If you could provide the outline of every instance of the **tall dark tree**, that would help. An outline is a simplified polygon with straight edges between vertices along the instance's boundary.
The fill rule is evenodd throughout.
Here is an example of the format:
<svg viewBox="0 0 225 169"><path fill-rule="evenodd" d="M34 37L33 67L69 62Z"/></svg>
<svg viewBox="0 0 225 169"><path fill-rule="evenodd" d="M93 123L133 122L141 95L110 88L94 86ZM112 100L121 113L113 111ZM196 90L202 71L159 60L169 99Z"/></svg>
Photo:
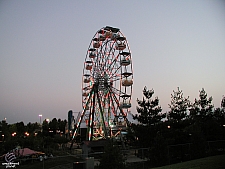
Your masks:
<svg viewBox="0 0 225 169"><path fill-rule="evenodd" d="M164 117L165 119L165 114L163 114L161 113L162 109L160 105L159 106L159 101L158 97L155 97L153 100L152 97L153 93L154 95L154 90L148 90L146 86L145 86L143 90L143 94L144 96L142 100L137 99L138 106L137 107L137 114L133 118L138 120L141 124L149 126L158 124Z"/></svg>
<svg viewBox="0 0 225 169"><path fill-rule="evenodd" d="M58 126L60 131L64 133L65 133L65 127L67 123L67 120L64 120L58 119Z"/></svg>
<svg viewBox="0 0 225 169"><path fill-rule="evenodd" d="M48 121L44 120L42 124L42 129L43 135L48 136L49 134L49 125Z"/></svg>
<svg viewBox="0 0 225 169"><path fill-rule="evenodd" d="M223 96L221 103L221 115L220 113L221 124L225 125L225 96Z"/></svg>
<svg viewBox="0 0 225 169"><path fill-rule="evenodd" d="M27 132L31 134L32 134L38 130L39 130L39 125L36 121L36 123L32 123L30 121L27 125Z"/></svg>
<svg viewBox="0 0 225 169"><path fill-rule="evenodd" d="M158 97L153 98L152 100L153 93L154 95L154 90L148 90L145 86L143 90L143 95L144 95L142 100L137 99L138 106L137 107L137 112L139 113L132 117L138 120L139 124L137 125L133 125L133 127L136 137L137 142L137 146L142 147L150 147L153 142L153 140L157 133L159 129L158 125L159 125L162 120L162 119L166 117L166 115L161 113L162 109L160 105L159 106L159 101Z"/></svg>
<svg viewBox="0 0 225 169"><path fill-rule="evenodd" d="M221 103L221 107L224 112L225 110L225 96L223 96Z"/></svg>
<svg viewBox="0 0 225 169"><path fill-rule="evenodd" d="M19 136L23 136L25 132L25 126L23 122L18 122L20 123L16 123L17 133Z"/></svg>
<svg viewBox="0 0 225 169"><path fill-rule="evenodd" d="M214 137L218 140L224 140L225 138L225 126L224 128L225 122L225 96L223 96L221 103L221 108L216 108L213 113L213 121L215 121L215 124L216 124L218 128L215 128L217 129L212 132L215 134L217 135L215 136ZM214 129L215 125L212 128Z"/></svg>
<svg viewBox="0 0 225 169"><path fill-rule="evenodd" d="M213 117L217 122L217 124L218 122L221 126L225 124L225 112L223 108L216 108L213 113Z"/></svg>
<svg viewBox="0 0 225 169"><path fill-rule="evenodd" d="M208 98L207 94L204 89L203 87L201 91L199 91L199 99L195 99L194 103L191 105L190 112L190 116L193 121L193 125L196 125L200 129L202 137L203 140L207 141L211 140L215 140L219 134L217 131L218 131L218 123L214 120L213 115L213 109L214 107L212 103L212 97L210 97ZM205 143L200 141L198 142L201 142L203 144Z"/></svg>
<svg viewBox="0 0 225 169"><path fill-rule="evenodd" d="M204 89L203 87L201 91L199 91L199 100L195 99L194 103L191 106L190 111L190 115L192 118L193 119L202 121L203 119L203 121L207 119L208 118L212 117L213 111L214 106L213 106L212 102L213 98L211 97L207 98L207 94Z"/></svg>
<svg viewBox="0 0 225 169"><path fill-rule="evenodd" d="M56 129L57 131L59 126L58 125L58 120L55 118L53 118L52 121L49 122L49 127L53 132L53 134L56 134Z"/></svg>
<svg viewBox="0 0 225 169"><path fill-rule="evenodd" d="M170 111L169 111L167 116L169 120L176 121L174 122L179 122L183 120L187 117L187 114L188 108L190 104L189 97L185 98L183 95L182 89L181 91L178 86L178 91L173 91L173 94L171 94L171 99L172 99L170 104L169 105Z"/></svg>

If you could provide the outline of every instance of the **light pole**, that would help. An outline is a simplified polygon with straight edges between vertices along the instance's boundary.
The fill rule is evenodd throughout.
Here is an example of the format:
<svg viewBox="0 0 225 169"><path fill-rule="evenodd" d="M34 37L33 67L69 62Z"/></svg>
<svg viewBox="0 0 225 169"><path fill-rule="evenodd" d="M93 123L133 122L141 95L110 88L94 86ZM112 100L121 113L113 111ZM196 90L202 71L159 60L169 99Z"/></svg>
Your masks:
<svg viewBox="0 0 225 169"><path fill-rule="evenodd" d="M40 120L40 130L42 133L42 123L41 122L42 114L39 114Z"/></svg>
<svg viewBox="0 0 225 169"><path fill-rule="evenodd" d="M41 122L42 114L39 114L40 120L40 124L41 126Z"/></svg>

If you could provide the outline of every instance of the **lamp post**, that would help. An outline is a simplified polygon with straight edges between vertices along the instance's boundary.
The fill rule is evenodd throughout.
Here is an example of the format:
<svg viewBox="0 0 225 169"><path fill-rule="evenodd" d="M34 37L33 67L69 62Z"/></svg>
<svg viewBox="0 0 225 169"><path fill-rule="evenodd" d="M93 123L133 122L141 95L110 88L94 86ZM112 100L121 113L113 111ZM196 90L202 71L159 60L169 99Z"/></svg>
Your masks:
<svg viewBox="0 0 225 169"><path fill-rule="evenodd" d="M39 114L40 120L40 124L41 126L41 122L42 114Z"/></svg>
<svg viewBox="0 0 225 169"><path fill-rule="evenodd" d="M40 130L42 133L42 123L41 122L42 114L39 114L40 120Z"/></svg>

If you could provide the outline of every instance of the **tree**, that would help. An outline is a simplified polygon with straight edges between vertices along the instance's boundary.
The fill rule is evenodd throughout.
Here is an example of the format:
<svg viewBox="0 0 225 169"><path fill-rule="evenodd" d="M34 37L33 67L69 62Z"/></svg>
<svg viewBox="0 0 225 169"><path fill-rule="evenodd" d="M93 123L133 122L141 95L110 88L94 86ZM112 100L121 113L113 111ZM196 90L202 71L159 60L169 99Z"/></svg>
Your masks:
<svg viewBox="0 0 225 169"><path fill-rule="evenodd" d="M194 125L198 125L203 136L205 141L210 140L215 140L217 136L215 135L219 135L218 130L218 123L214 120L213 115L213 110L214 106L212 104L212 97L207 98L207 94L204 89L203 87L201 91L199 91L199 99L195 99L194 103L191 105L190 112L190 116L193 121L192 124Z"/></svg>
<svg viewBox="0 0 225 169"><path fill-rule="evenodd" d="M139 113L132 117L138 120L139 124L135 125L133 125L133 129L135 133L137 142L135 143L140 147L150 147L153 142L153 140L157 133L159 129L158 125L159 125L162 119L166 117L166 115L161 113L162 109L159 105L159 101L158 97L153 98L152 100L153 93L154 95L154 90L148 90L147 87L144 87L143 92L143 100L141 100L137 99L138 106L137 107L137 112Z"/></svg>
<svg viewBox="0 0 225 169"><path fill-rule="evenodd" d="M217 127L215 131L214 127L215 129L215 125L213 126L212 126L214 130L213 129L213 133L218 135L215 136L217 140L221 139L221 140L225 139L225 127L224 129L225 121L225 97L223 96L221 103L221 108L216 108L213 113L213 122L214 120L216 125L217 124Z"/></svg>
<svg viewBox="0 0 225 169"><path fill-rule="evenodd" d="M56 134L56 130L58 130L58 126L59 128L58 123L58 122L56 118L53 118L52 121L49 122L49 127L53 132L53 134Z"/></svg>
<svg viewBox="0 0 225 169"><path fill-rule="evenodd" d="M179 122L183 120L187 117L187 111L190 104L189 97L185 98L184 96L183 98L183 94L182 90L179 89L179 87L178 87L178 91L174 91L173 89L173 94L171 94L171 104L169 104L170 111L169 111L167 116L169 120L176 121L174 122Z"/></svg>
<svg viewBox="0 0 225 169"><path fill-rule="evenodd" d="M208 118L211 118L213 114L213 107L212 102L213 98L211 97L207 98L207 94L204 89L203 87L201 91L199 91L199 100L195 99L194 103L191 106L190 111L190 115L192 119L203 122L205 120Z"/></svg>
<svg viewBox="0 0 225 169"><path fill-rule="evenodd" d="M27 132L31 134L32 133L33 133L39 129L39 124L37 122L33 123L29 122L27 125Z"/></svg>
<svg viewBox="0 0 225 169"><path fill-rule="evenodd" d="M48 121L44 120L42 124L42 131L44 136L48 136L49 134L49 126Z"/></svg>
<svg viewBox="0 0 225 169"><path fill-rule="evenodd" d="M224 113L225 109L225 96L223 96L221 103L221 108L223 111Z"/></svg>
<svg viewBox="0 0 225 169"><path fill-rule="evenodd" d="M138 105L137 108L137 112L139 113L132 117L138 120L141 124L149 126L158 124L164 117L165 119L165 114L161 114L162 109L160 105L159 107L159 101L158 97L155 97L155 99L151 99L153 94L154 94L154 90L148 90L146 86L145 86L143 90L143 94L144 96L142 101L138 99L137 100Z"/></svg>
<svg viewBox="0 0 225 169"><path fill-rule="evenodd" d="M58 124L59 130L64 133L65 133L65 127L67 123L67 121L65 120L58 119Z"/></svg>
<svg viewBox="0 0 225 169"><path fill-rule="evenodd" d="M17 135L22 136L24 135L25 131L25 126L23 122L18 122L20 123L16 123L17 133Z"/></svg>
<svg viewBox="0 0 225 169"><path fill-rule="evenodd" d="M105 151L100 160L100 164L99 167L101 169L125 169L125 158L124 158L122 153L119 147L114 145L113 144L112 142L108 142L105 147L104 150Z"/></svg>

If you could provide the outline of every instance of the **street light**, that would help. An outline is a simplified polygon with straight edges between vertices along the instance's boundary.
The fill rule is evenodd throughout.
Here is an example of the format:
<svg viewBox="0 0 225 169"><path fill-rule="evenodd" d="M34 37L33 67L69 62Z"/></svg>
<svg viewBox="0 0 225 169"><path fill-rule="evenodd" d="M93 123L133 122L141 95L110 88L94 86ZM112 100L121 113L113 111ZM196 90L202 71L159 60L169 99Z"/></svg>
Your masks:
<svg viewBox="0 0 225 169"><path fill-rule="evenodd" d="M29 136L29 133L27 132L25 132L25 136Z"/></svg>
<svg viewBox="0 0 225 169"><path fill-rule="evenodd" d="M13 133L12 134L13 137L16 136L17 133L15 132Z"/></svg>
<svg viewBox="0 0 225 169"><path fill-rule="evenodd" d="M40 125L41 123L42 114L39 114L40 120Z"/></svg>

